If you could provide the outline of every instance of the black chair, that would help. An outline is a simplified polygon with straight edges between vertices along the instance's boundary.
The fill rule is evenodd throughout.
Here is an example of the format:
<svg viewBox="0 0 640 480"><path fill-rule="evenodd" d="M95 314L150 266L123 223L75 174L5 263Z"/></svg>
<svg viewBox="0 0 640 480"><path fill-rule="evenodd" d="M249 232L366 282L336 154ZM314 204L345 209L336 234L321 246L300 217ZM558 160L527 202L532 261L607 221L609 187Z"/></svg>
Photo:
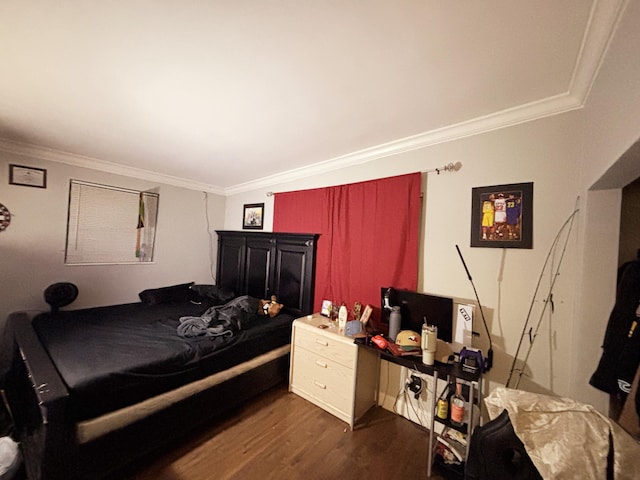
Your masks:
<svg viewBox="0 0 640 480"><path fill-rule="evenodd" d="M465 471L465 480L542 480L541 476L527 453L521 440L516 436L507 411L503 410L499 416L482 426L476 427L472 435Z"/></svg>

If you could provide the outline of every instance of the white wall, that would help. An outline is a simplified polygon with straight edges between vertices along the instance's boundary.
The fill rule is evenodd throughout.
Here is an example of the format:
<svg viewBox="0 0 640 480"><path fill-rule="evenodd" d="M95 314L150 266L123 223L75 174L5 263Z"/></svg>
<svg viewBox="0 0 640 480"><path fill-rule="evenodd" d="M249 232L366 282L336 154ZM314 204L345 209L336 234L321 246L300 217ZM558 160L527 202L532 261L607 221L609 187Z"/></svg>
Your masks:
<svg viewBox="0 0 640 480"><path fill-rule="evenodd" d="M596 366L601 354L601 346L608 317L615 300L615 286L618 256L621 188L640 176L640 160L637 156L619 160L640 136L640 62L635 61L640 47L640 2L629 2L584 109L579 112L576 128L580 133L582 146L576 174L580 179L580 189L585 199L581 225L580 266L576 279L579 286L576 298L576 315L573 322L574 331L571 368L573 384L571 390L575 398L595 405L603 412L607 411L608 396L588 385L588 381ZM611 190L593 191L591 185L604 183Z"/></svg>
<svg viewBox="0 0 640 480"><path fill-rule="evenodd" d="M79 287L79 296L71 307L76 308L138 301L138 293L144 289L191 281L202 283L214 283L210 271L210 241L205 214L205 193L77 167L7 154L3 154L0 160L0 200L12 213L11 224L0 236L0 333L4 328L4 320L11 311L29 309L49 309L43 298L43 290L54 282L71 281ZM159 212L156 239L155 260L152 264L116 265L64 265L69 180L72 178L133 189L153 190L159 193ZM47 189L8 185L8 167L10 163L47 169ZM209 221L211 230L223 227L225 202L224 197L208 194ZM217 239L214 232L212 239L214 263Z"/></svg>
<svg viewBox="0 0 640 480"><path fill-rule="evenodd" d="M631 1L584 108L577 111L414 151L323 175L272 186L268 189L276 192L320 187L366 180L441 167L450 162L462 162L463 168L457 173L429 174L426 184L425 221L423 236L420 291L449 295L459 300L476 301L454 246L459 245L469 266L487 317L495 352L495 367L489 374L488 389L506 381L530 309L530 326L541 325L519 388L570 396L591 403L603 412L607 409L607 397L587 384L599 360L602 338L615 293L621 183L608 191L590 191L591 186L608 171L617 170L616 162L638 137L640 112L640 63L634 61L640 48L640 5ZM530 250L469 248L472 187L534 181L534 248ZM242 204L265 201L265 230L271 229L273 200L263 189L230 196L227 200L225 228L240 229ZM576 206L581 210L575 219L553 290L553 310L544 304L561 257L564 237L550 256L550 266L543 274L542 269L556 234ZM486 350L488 340L479 321L474 328L482 334L478 344ZM533 295L542 272L539 295ZM525 340L522 351L526 351L529 342ZM636 176L640 176L639 160Z"/></svg>
<svg viewBox="0 0 640 480"><path fill-rule="evenodd" d="M573 209L577 195L577 180L574 174L578 149L575 139L563 133L570 116L566 115L451 142L342 170L331 175L309 178L291 184L273 185L274 191L309 188L339 183L346 183L441 167L450 162L462 161L463 168L457 173L428 174L425 196L425 219L420 291L450 296L465 301L475 301L473 292L454 246L459 245L471 270L493 337L496 367L490 372L490 379L500 383L506 382L509 367L528 311L539 272L557 231ZM472 187L534 181L534 250L470 248L470 225L471 189ZM530 361L534 365L532 383L529 388L568 393L570 372L562 367L568 363L571 320L573 313L573 283L569 281L556 284L556 309L551 328L548 323ZM241 204L265 200L268 219L272 211L272 198L260 191L235 195L227 199L227 228L238 228L234 221L241 217ZM572 278L575 262L575 232L562 267L567 279ZM483 334L479 344L486 348L486 339L481 322L477 321L475 329Z"/></svg>

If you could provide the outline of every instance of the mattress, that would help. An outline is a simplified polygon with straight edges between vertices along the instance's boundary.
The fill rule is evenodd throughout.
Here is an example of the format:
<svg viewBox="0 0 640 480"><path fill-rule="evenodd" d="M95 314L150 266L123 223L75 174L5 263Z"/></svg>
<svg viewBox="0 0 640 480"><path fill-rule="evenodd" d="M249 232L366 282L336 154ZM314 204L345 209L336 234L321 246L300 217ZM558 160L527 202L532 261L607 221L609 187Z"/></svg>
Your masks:
<svg viewBox="0 0 640 480"><path fill-rule="evenodd" d="M75 422L85 420L126 407L232 367L290 342L293 316L282 314L272 318L256 315L242 321L242 328L231 336L183 338L176 333L180 317L202 315L208 306L189 302L152 305L137 303L60 312L55 315L43 314L33 320L34 328L70 393L69 412Z"/></svg>

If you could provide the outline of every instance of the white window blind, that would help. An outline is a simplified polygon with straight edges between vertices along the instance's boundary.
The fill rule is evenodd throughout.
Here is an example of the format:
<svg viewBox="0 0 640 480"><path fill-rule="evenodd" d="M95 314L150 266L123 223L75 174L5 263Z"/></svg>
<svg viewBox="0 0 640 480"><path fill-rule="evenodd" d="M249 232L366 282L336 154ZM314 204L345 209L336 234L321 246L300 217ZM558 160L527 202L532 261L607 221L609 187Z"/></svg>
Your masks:
<svg viewBox="0 0 640 480"><path fill-rule="evenodd" d="M65 264L102 264L152 262L155 239L159 194L150 192L143 192L115 187L71 180L70 184Z"/></svg>

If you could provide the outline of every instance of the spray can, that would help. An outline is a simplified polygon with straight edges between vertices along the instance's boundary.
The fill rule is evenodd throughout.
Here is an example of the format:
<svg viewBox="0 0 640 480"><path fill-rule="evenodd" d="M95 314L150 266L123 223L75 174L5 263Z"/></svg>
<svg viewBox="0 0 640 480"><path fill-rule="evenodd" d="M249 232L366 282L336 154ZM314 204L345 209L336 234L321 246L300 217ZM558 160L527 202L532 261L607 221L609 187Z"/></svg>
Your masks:
<svg viewBox="0 0 640 480"><path fill-rule="evenodd" d="M443 420L447 420L448 416L448 404L447 400L443 398L439 398L437 402L436 415L439 419Z"/></svg>

